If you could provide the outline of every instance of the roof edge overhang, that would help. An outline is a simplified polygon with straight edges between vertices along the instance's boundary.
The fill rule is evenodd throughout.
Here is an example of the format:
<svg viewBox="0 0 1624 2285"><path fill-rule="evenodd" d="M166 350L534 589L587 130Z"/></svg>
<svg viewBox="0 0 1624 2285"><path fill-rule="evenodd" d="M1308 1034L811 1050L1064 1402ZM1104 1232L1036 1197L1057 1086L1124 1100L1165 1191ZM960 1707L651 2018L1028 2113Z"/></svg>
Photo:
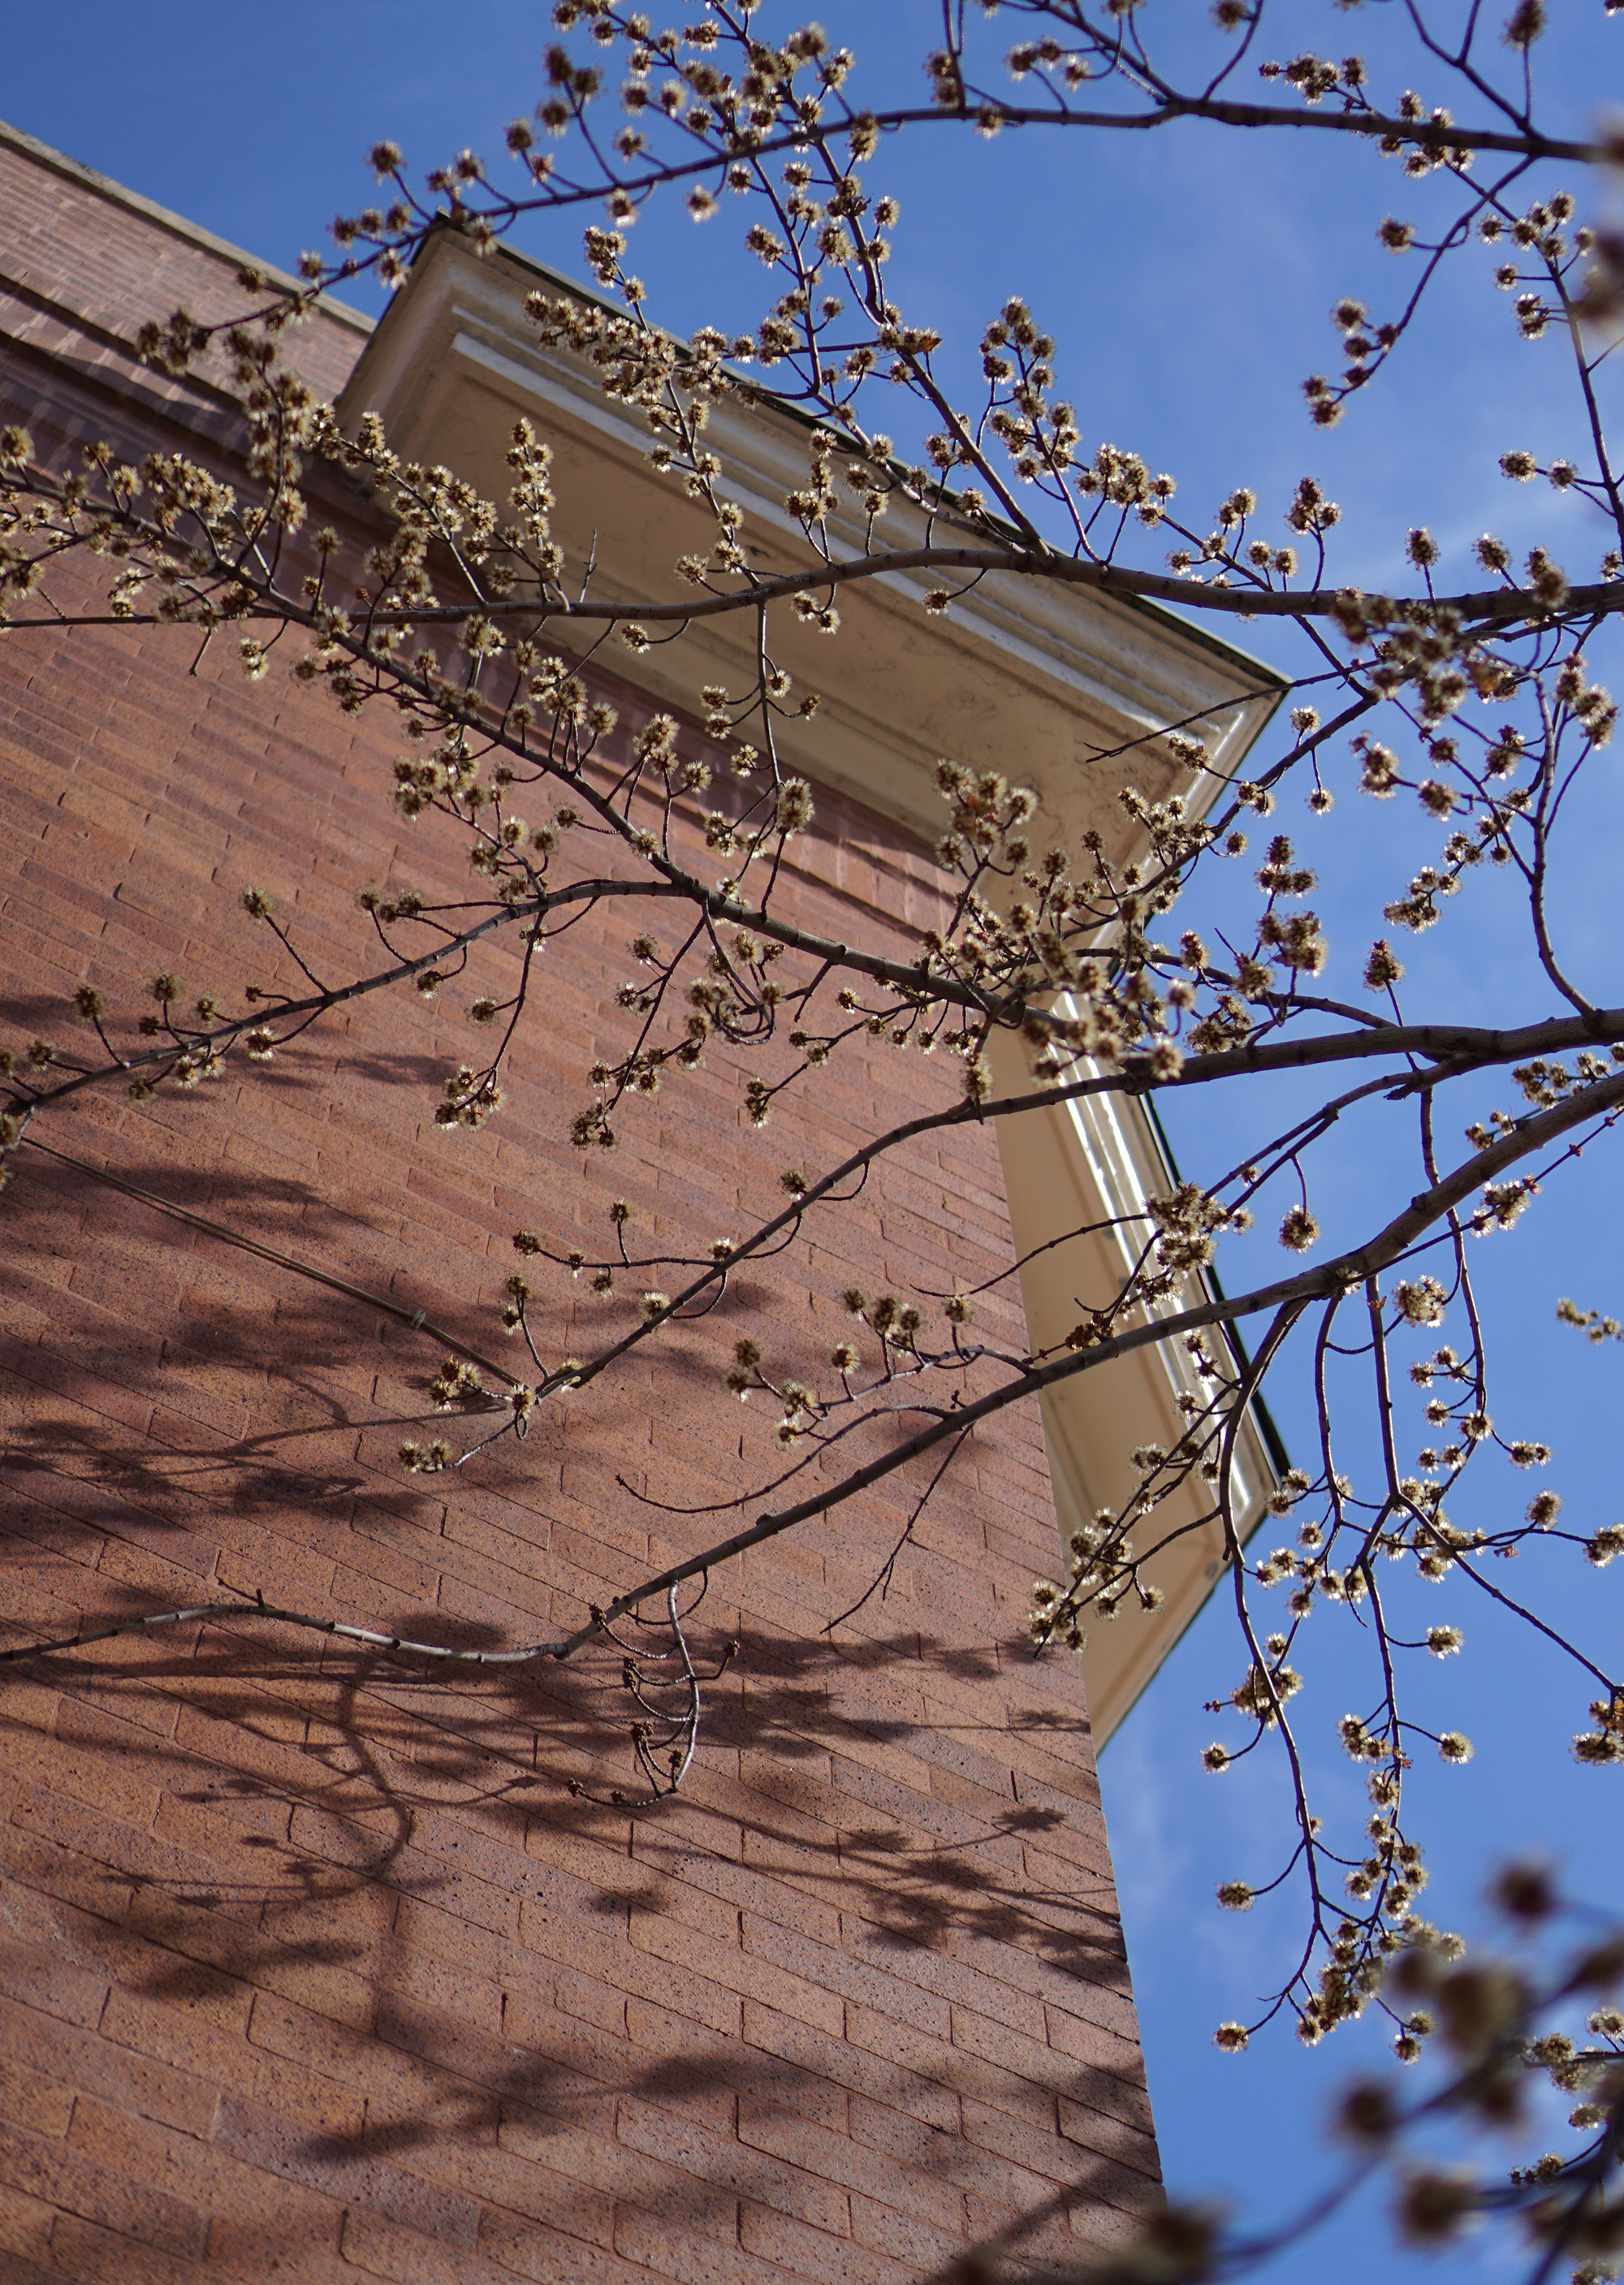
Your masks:
<svg viewBox="0 0 1624 2285"><path fill-rule="evenodd" d="M831 640L783 616L773 627L774 658L822 702L816 719L780 726L784 763L837 786L933 843L945 822L933 773L939 754L1034 785L1050 832L1071 843L1090 824L1125 845L1128 827L1116 797L1130 782L1153 800L1177 791L1198 812L1218 797L1285 693L1278 674L1161 605L1016 571L992 573L939 618L922 609L938 574L898 569L848 584L840 593L841 633ZM459 231L435 232L364 351L339 404L347 426L375 410L404 459L451 464L491 498L506 494L505 452L514 420L527 415L554 447L555 532L577 563L595 550L594 591L607 601L636 604L693 601L674 570L679 554L708 551L711 533L675 481L649 466L647 419L608 397L586 358L539 344L524 301L537 287L604 310L611 304L510 247L482 258ZM744 538L776 569L815 568L816 560L785 498L805 481L810 416L752 382L753 400L713 407L705 443L722 462L721 485L745 510ZM722 617L694 624L684 641L644 654L628 672L658 701L701 713L705 685L746 687L754 672L753 632ZM1194 776L1166 748L1165 725L1198 726L1211 752L1212 769ZM906 554L928 536L925 514L906 503L886 517L886 546ZM860 518L841 515L830 527L836 552L854 560L867 549Z"/></svg>
<svg viewBox="0 0 1624 2285"><path fill-rule="evenodd" d="M1201 815L1236 775L1290 686L1272 670L1160 604L1017 573L992 575L944 617L922 610L931 574L899 572L851 585L841 593L842 629L833 646L790 631L773 653L825 700L812 724L785 723L781 758L934 842L945 821L933 768L940 753L1035 786L1041 821L1068 843L1093 824L1126 860L1137 830L1117 797L1130 784L1155 801L1176 792ZM405 459L445 463L500 498L510 427L522 413L553 444L558 535L571 554L596 550L596 591L613 601L665 601L661 572L704 532L671 481L649 467L647 422L606 396L586 360L539 345L523 302L537 288L612 312L613 304L510 247L483 259L450 229L435 233L363 354L339 407L348 426L373 409ZM1175 1180L1154 1117L1138 1098L1102 1095L1002 1118L998 1131L1032 1348L1062 1345L1085 1295L1115 1298L1138 1252L1149 1201ZM1181 1349L1169 1343L1066 1380L1044 1396L1043 1418L1062 1538L1099 1506L1120 1507L1132 1496L1134 1446L1178 1443L1196 1378ZM1165 1598L1157 1610L1096 1625L1082 1662L1096 1744L1108 1741L1211 1594L1227 1565L1223 1534L1197 1481L1158 1512L1159 1524L1189 1527L1145 1572ZM705 442L722 461L722 484L778 564L813 561L783 496L805 480L809 415L763 389L751 403L713 410ZM701 685L754 674L754 654L714 620L616 670L660 702L698 713ZM1236 1509L1243 1540L1262 1520L1279 1472L1278 1438L1254 1406L1236 1438ZM1031 1083L1021 1041L1000 1034L994 1055L997 1091L1016 1094ZM1201 729L1212 766L1197 774L1174 758L1165 739L1168 726ZM912 508L887 516L887 545L906 549L925 520ZM866 543L852 518L834 531L854 556Z"/></svg>

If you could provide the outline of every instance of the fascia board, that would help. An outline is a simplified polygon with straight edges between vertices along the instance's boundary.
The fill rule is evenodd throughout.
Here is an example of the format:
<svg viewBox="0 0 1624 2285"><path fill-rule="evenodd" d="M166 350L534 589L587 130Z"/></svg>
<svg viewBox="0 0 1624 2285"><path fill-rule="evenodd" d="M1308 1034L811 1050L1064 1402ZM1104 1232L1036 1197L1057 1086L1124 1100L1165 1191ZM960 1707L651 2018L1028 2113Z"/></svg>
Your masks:
<svg viewBox="0 0 1624 2285"><path fill-rule="evenodd" d="M1146 1201L1170 1190L1173 1179L1152 1125L1139 1102L1103 1095L1004 1116L997 1124L1030 1339L1034 1350L1058 1351L1084 1308L1116 1298L1151 1229ZM1179 1399L1203 1392L1187 1353L1175 1342L1139 1351L1055 1385L1041 1400L1062 1549L1070 1533L1101 1507L1119 1511L1138 1482L1128 1456L1142 1444L1173 1449L1188 1425ZM1145 1613L1131 1598L1115 1621L1091 1620L1081 1664L1095 1745L1104 1746L1228 1571L1223 1528L1207 1515L1212 1490L1196 1480L1174 1492L1134 1534L1142 1551L1176 1528L1184 1534L1144 1566L1144 1578L1163 1591L1160 1607ZM1266 1516L1277 1477L1264 1435L1249 1410L1234 1440L1234 1488L1238 1536L1244 1544ZM1020 1042L1003 1034L991 1047L999 1094L1016 1094L1030 1083ZM1207 1282L1197 1274L1168 1311L1208 1299ZM1055 1245L1057 1233L1081 1232Z"/></svg>

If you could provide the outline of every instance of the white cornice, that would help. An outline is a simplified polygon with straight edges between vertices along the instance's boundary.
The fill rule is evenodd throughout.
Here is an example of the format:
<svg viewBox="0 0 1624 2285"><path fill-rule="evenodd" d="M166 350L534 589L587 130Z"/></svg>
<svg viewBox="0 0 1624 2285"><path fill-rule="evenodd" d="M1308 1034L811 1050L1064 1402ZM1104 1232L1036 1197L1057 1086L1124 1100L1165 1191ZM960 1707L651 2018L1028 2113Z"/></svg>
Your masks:
<svg viewBox="0 0 1624 2285"><path fill-rule="evenodd" d="M833 639L811 633L786 610L773 623L773 656L823 703L815 720L782 726L784 758L934 837L943 823L931 772L939 753L1035 786L1052 833L1070 840L1089 823L1123 837L1116 792L1130 782L1157 798L1179 787L1198 803L1218 781L1186 781L1157 733L1171 721L1198 725L1220 773L1231 775L1281 695L1272 672L1155 607L1021 575L993 574L940 618L922 609L935 576L903 570L849 585L841 594L842 632ZM522 305L538 282L564 293L564 283L507 254L483 262L451 232L434 238L365 351L341 403L347 421L377 410L396 450L414 459L447 462L498 499L508 480L503 458L513 419L528 413L555 448L556 531L577 564L596 546L595 593L614 601L679 601L692 597L673 569L679 554L705 551L711 535L677 482L649 467L647 428L626 408L606 399L584 360L540 344ZM806 480L808 423L791 407L773 402L715 407L705 440L722 463L722 488L745 509L744 538L779 570L814 561L784 497ZM695 710L705 682L742 688L753 678L750 630L718 618L622 667L658 698ZM904 553L926 540L923 514L903 502L883 526L884 544ZM833 523L836 551L864 553L862 525L849 514Z"/></svg>
<svg viewBox="0 0 1624 2285"><path fill-rule="evenodd" d="M849 585L838 598L843 626L833 640L810 632L786 610L773 621L773 656L823 703L814 719L781 725L781 758L934 841L945 823L933 766L941 754L1035 788L1050 836L1071 845L1094 826L1119 859L1134 855L1134 826L1116 796L1131 784L1155 800L1179 790L1198 813L1222 789L1219 773L1191 779L1168 752L1165 726L1198 728L1222 777L1233 776L1283 693L1275 674L1162 609L1039 577L992 574L944 616L923 610L930 575L901 570ZM505 498L512 422L526 414L554 449L555 530L577 578L590 556L599 598L642 604L693 598L673 569L680 554L707 552L714 533L676 481L652 469L647 428L604 395L590 365L539 343L523 302L538 284L556 295L580 290L506 252L483 262L451 232L434 237L359 361L339 409L348 426L373 409L403 457L451 467L493 499ZM1114 1299L1139 1245L1146 1202L1172 1179L1142 1105L1102 1100L1001 1119L999 1135L1032 1346L1062 1345L1085 1296ZM1061 1384L1044 1399L1044 1424L1062 1531L1134 1491L1126 1454L1138 1443L1176 1444L1184 1430L1185 1359L1149 1348ZM1212 1589L1224 1562L1223 1535L1197 1482L1157 1512L1154 1527L1189 1527L1147 1573L1165 1595L1160 1610L1097 1626L1083 1664L1097 1742L1108 1739ZM716 407L705 439L722 464L721 489L745 509L744 537L774 572L814 561L784 497L807 478L809 423L792 407L772 401ZM662 702L698 712L704 683L746 690L756 679L752 625L721 618L694 624L681 640L636 656L614 648L616 671ZM1264 1513L1275 1475L1265 1440L1251 1418L1241 1424L1236 1453L1243 1535ZM1017 1092L1028 1078L1020 1041L1002 1033L992 1043L999 1093ZM904 552L924 541L925 518L905 502L885 519L884 545ZM864 530L851 516L833 524L836 550L864 554Z"/></svg>

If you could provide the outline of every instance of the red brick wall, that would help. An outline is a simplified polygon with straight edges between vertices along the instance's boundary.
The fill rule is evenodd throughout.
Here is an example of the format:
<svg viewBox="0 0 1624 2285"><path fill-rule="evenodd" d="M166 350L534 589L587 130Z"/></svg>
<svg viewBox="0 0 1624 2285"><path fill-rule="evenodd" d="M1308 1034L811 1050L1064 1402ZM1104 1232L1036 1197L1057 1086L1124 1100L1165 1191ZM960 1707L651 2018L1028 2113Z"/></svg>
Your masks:
<svg viewBox="0 0 1624 2285"><path fill-rule="evenodd" d="M903 1480L716 1574L695 1645L741 1639L681 1799L647 1812L600 1804L629 1772L617 1652L475 1680L422 1674L284 1630L211 1623L0 1673L0 2278L485 2280L904 2281L1051 2201L1035 2244L1110 2240L1152 2194L1157 2165L1085 1716L1074 1673L1019 1649L1027 1584L1053 1563L1053 1515L1035 1418L1001 1425L957 1464L879 1598L831 1638L820 1629L869 1586L917 1491ZM742 1280L731 1313L645 1346L617 1376L449 1480L402 1476L395 1447L420 1423L438 1351L407 1328L25 1147L0 1207L0 1606L5 1637L237 1591L447 1641L502 1645L555 1633L717 1527L657 1513L616 1482L682 1505L746 1489L771 1464L771 1418L726 1396L719 1370L739 1331L761 1328L773 1360L817 1377L850 1280L943 1290L987 1276L1008 1245L992 1137L964 1134L876 1172L859 1204ZM597 914L550 946L501 1116L472 1136L433 1127L439 1075L469 1050L465 1001L513 970L498 945L433 1007L380 995L325 1020L271 1065L143 1106L109 1087L35 1124L39 1141L498 1349L494 1309L521 1222L598 1252L610 1196L633 1204L633 1238L685 1246L737 1231L778 1200L778 1172L954 1094L953 1070L882 1045L845 1056L756 1135L722 1056L627 1117L618 1153L582 1158L566 1135L592 1059L621 1043L628 923ZM367 881L460 895L469 876L453 836L395 816L387 720L350 720L278 671L256 687L184 632L12 630L0 640L0 1038L79 1043L63 1003L87 979L129 1016L160 966L227 1000L288 970L237 904L250 881L271 891L318 972L337 979L371 964L355 889ZM109 418L228 433L218 403L142 378L117 346L150 308L217 290L226 258L0 145L0 190L43 318L0 362L0 414L65 433ZM823 796L794 891L807 924L845 934L915 920L930 908L930 868L883 822ZM537 1277L545 1338L561 1348L627 1318L563 1278ZM349 334L309 335L337 378Z"/></svg>
<svg viewBox="0 0 1624 2285"><path fill-rule="evenodd" d="M254 260L0 123L0 332L12 344L25 343L49 355L59 369L102 380L146 403L184 405L192 422L226 375L226 362L211 349L200 364L200 386L174 382L134 363L129 350L142 323L164 320L183 305L200 325L216 325L239 317L247 304L235 278L244 263ZM363 347L370 325L361 315L328 302L288 336L288 362L320 394L336 396Z"/></svg>

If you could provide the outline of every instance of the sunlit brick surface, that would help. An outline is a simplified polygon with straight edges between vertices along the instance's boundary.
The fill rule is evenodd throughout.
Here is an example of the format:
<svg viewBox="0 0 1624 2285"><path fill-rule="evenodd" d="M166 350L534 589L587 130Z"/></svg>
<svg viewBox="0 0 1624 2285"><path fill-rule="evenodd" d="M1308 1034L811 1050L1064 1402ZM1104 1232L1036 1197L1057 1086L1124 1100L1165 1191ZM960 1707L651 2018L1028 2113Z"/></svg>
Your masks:
<svg viewBox="0 0 1624 2285"><path fill-rule="evenodd" d="M879 1597L830 1637L820 1630L871 1585L922 1488L906 1475L715 1574L695 1648L741 1640L680 1801L634 1814L606 1799L632 1779L618 1652L452 1681L263 1627L213 1624L0 1673L0 2278L482 2280L904 2281L1038 2210L1027 2250L1110 2241L1154 2195L1155 2153L1085 1716L1074 1673L1018 1646L1029 1581L1055 1559L1036 1418L996 1425L956 1463ZM970 1286L1005 1260L1008 1235L992 1136L963 1130L876 1169L860 1201L740 1280L724 1316L671 1331L592 1391L448 1480L403 1476L395 1449L421 1425L438 1350L410 1328L25 1146L0 1207L0 1598L7 1639L237 1592L438 1640L492 1646L543 1637L739 1520L663 1513L744 1493L773 1468L772 1419L721 1387L731 1340L755 1331L781 1370L825 1380L844 1284ZM868 1131L955 1097L957 1067L879 1045L848 1052L754 1135L724 1056L624 1117L620 1150L584 1159L567 1140L592 1058L623 1045L631 923L611 909L550 944L498 1119L472 1136L432 1126L440 1076L470 1051L466 1001L515 972L499 939L431 1007L381 994L327 1017L271 1064L143 1107L111 1084L35 1122L37 1141L508 1357L495 1311L521 1223L600 1252L612 1196L633 1205L632 1250L702 1246L774 1208L783 1166L825 1166ZM126 1028L159 967L227 1000L294 971L238 903L250 882L271 892L309 965L333 982L376 965L357 886L468 892L455 834L396 818L384 710L353 723L277 669L259 686L180 630L13 631L0 640L0 1030L84 1048L64 1003L92 980ZM221 292L226 259L0 144L8 276L0 412L49 434L230 441L225 412L205 390L153 384L119 348L144 316ZM797 918L837 937L919 923L930 910L930 868L883 823L824 795L789 890ZM538 1323L557 1352L628 1322L639 1279L608 1304L544 1269ZM331 387L361 337L322 319L300 354ZM977 1327L1019 1347L1019 1320L990 1301Z"/></svg>

